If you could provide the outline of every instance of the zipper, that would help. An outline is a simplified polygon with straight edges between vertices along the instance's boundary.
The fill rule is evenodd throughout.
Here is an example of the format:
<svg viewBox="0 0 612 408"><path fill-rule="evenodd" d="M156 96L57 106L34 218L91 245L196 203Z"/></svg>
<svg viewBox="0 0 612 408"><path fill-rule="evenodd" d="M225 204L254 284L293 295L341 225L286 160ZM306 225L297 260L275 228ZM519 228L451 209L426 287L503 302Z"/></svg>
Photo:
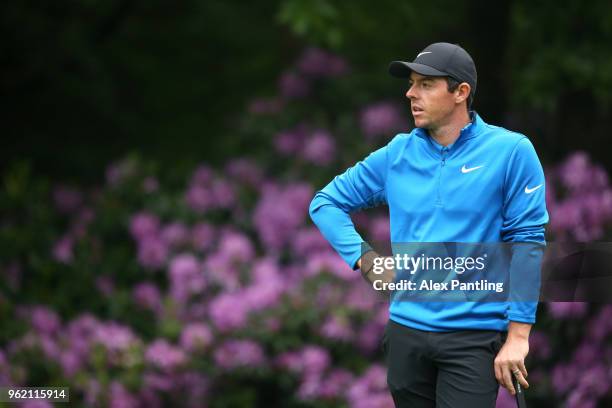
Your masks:
<svg viewBox="0 0 612 408"><path fill-rule="evenodd" d="M442 173L445 166L448 152L448 148L444 147L441 151L441 159L438 177L437 190L436 206L441 206L443 205L441 197L441 189Z"/></svg>

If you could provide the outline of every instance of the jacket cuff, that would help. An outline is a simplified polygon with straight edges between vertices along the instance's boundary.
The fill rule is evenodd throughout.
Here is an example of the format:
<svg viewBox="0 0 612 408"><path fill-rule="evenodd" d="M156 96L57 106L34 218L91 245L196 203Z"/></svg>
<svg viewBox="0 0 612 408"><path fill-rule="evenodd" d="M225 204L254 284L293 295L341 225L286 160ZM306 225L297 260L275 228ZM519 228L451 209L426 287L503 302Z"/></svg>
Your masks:
<svg viewBox="0 0 612 408"><path fill-rule="evenodd" d="M536 320L535 316L522 314L520 313L510 311L507 313L508 319L508 320L523 323L534 324Z"/></svg>

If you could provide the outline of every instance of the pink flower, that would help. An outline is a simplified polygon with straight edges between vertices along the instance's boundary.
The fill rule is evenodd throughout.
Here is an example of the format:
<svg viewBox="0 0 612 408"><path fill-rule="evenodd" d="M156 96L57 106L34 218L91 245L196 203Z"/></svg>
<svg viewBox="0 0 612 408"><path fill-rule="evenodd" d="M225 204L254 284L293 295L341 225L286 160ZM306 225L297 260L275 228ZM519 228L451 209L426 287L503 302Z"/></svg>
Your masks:
<svg viewBox="0 0 612 408"><path fill-rule="evenodd" d="M214 353L214 362L220 367L226 369L232 369L240 367L257 367L263 365L266 359L263 350L260 345L250 340L228 340L220 345Z"/></svg>
<svg viewBox="0 0 612 408"><path fill-rule="evenodd" d="M327 350L317 345L306 345L301 350L290 352L286 352L277 357L276 364L280 367L305 376L320 377L325 370L330 366L331 358Z"/></svg>
<svg viewBox="0 0 612 408"><path fill-rule="evenodd" d="M572 190L582 189L590 184L591 166L588 154L582 151L578 151L569 156L562 165L559 166L559 173L561 180L565 186Z"/></svg>
<svg viewBox="0 0 612 408"><path fill-rule="evenodd" d="M79 352L84 354L88 352L89 348L88 342L81 340L93 337L97 329L101 323L92 315L87 313L85 313L80 315L75 319L69 322L65 331L67 336L72 342L71 346Z"/></svg>
<svg viewBox="0 0 612 408"><path fill-rule="evenodd" d="M236 195L233 186L228 182L224 180L220 179L214 182L211 187L211 193L213 200L214 206L217 208L222 208L226 209L230 208L234 205L236 200Z"/></svg>
<svg viewBox="0 0 612 408"><path fill-rule="evenodd" d="M381 338L383 330L376 322L370 322L365 324L358 333L357 343L360 349L367 353L372 353L380 347L381 343Z"/></svg>
<svg viewBox="0 0 612 408"><path fill-rule="evenodd" d="M205 287L205 280L202 268L195 256L188 254L183 254L176 257L171 261L169 269L170 287L170 294L176 301L182 304L189 300L191 295L201 293Z"/></svg>
<svg viewBox="0 0 612 408"><path fill-rule="evenodd" d="M539 331L535 331L530 334L529 339L529 343L531 355L541 359L545 359L549 357L551 353L551 348L550 343L548 337L545 333Z"/></svg>
<svg viewBox="0 0 612 408"><path fill-rule="evenodd" d="M239 183L243 183L255 188L259 187L263 179L263 170L254 162L245 158L237 158L229 161L225 168L225 173L235 181Z"/></svg>
<svg viewBox="0 0 612 408"><path fill-rule="evenodd" d="M585 340L575 349L572 361L580 367L588 367L593 365L599 358L601 354L601 350L599 346L587 340Z"/></svg>
<svg viewBox="0 0 612 408"><path fill-rule="evenodd" d="M169 373L146 372L143 376L143 382L145 389L149 389L154 390L161 392L168 392L172 390L175 386L175 377L168 374Z"/></svg>
<svg viewBox="0 0 612 408"><path fill-rule="evenodd" d="M278 280L282 279L281 273L277 262L274 258L268 257L257 260L254 264L252 268L252 272L251 277L253 284L257 285L259 284L264 285L270 282L274 284Z"/></svg>
<svg viewBox="0 0 612 408"><path fill-rule="evenodd" d="M300 71L308 75L315 77L333 77L342 75L348 72L348 65L345 60L324 50L314 47L310 47L303 52L298 61L297 65Z"/></svg>
<svg viewBox="0 0 612 408"><path fill-rule="evenodd" d="M348 341L353 338L354 334L350 326L347 321L343 320L338 317L334 316L330 316L322 325L319 330L322 336L333 340L344 341Z"/></svg>
<svg viewBox="0 0 612 408"><path fill-rule="evenodd" d="M170 247L175 247L183 244L187 241L189 234L187 227L183 223L177 222L173 222L163 227L160 234L161 239Z"/></svg>
<svg viewBox="0 0 612 408"><path fill-rule="evenodd" d="M138 249L138 261L145 269L158 269L164 266L165 264L168 253L168 247L163 241L156 236L150 236L139 242Z"/></svg>
<svg viewBox="0 0 612 408"><path fill-rule="evenodd" d="M596 316L589 321L587 333L589 334L589 338L596 342L600 342L606 338L612 331L612 305L606 305L601 308Z"/></svg>
<svg viewBox="0 0 612 408"><path fill-rule="evenodd" d="M137 240L141 240L157 234L160 225L159 218L153 214L146 212L141 212L132 216L130 222L130 232L133 238Z"/></svg>
<svg viewBox="0 0 612 408"><path fill-rule="evenodd" d="M214 199L210 191L205 187L196 184L192 184L187 191L185 195L185 200L187 205L194 211L198 213L203 213L213 207Z"/></svg>
<svg viewBox="0 0 612 408"><path fill-rule="evenodd" d="M573 388L577 381L579 376L579 371L578 367L569 365L569 364L560 363L555 366L552 371L552 383L553 389L556 393L560 395L565 394L569 390Z"/></svg>
<svg viewBox="0 0 612 408"><path fill-rule="evenodd" d="M344 369L333 369L321 382L321 387L318 392L321 397L326 398L338 398L344 395L354 380L352 373Z"/></svg>
<svg viewBox="0 0 612 408"><path fill-rule="evenodd" d="M72 237L68 235L64 235L61 239L56 242L53 248L53 255L54 259L58 261L63 263L68 264L72 261L74 256L73 251L74 241Z"/></svg>
<svg viewBox="0 0 612 408"><path fill-rule="evenodd" d="M596 400L587 392L579 388L572 391L569 396L566 402L566 408L596 408L597 404Z"/></svg>
<svg viewBox="0 0 612 408"><path fill-rule="evenodd" d="M305 219L313 192L311 186L302 183L287 186L283 188L271 184L263 189L263 193L255 209L253 217L256 228L264 244L268 245L272 249L278 250L285 245Z"/></svg>
<svg viewBox="0 0 612 408"><path fill-rule="evenodd" d="M219 252L223 254L232 260L237 260L243 262L250 262L254 256L254 249L252 243L246 235L232 230L227 230L222 235L221 241L219 245Z"/></svg>
<svg viewBox="0 0 612 408"><path fill-rule="evenodd" d="M148 376L151 374L145 374L143 377L143 387L141 387L138 397L141 402L141 407L154 408L162 408L163 406L160 397L153 387L149 386L149 382L147 382Z"/></svg>
<svg viewBox="0 0 612 408"><path fill-rule="evenodd" d="M235 290L241 286L238 274L238 271L235 264L227 254L219 251L212 254L206 258L205 265L206 276L210 281L222 286L226 290Z"/></svg>
<svg viewBox="0 0 612 408"><path fill-rule="evenodd" d="M95 403L99 401L99 397L102 391L102 388L98 380L94 379L89 379L85 386L84 395L84 399L87 406L95 406L100 404Z"/></svg>
<svg viewBox="0 0 612 408"><path fill-rule="evenodd" d="M280 277L275 277L264 283L255 284L246 288L242 292L242 296L245 304L249 306L249 310L253 312L269 308L277 305L284 290L284 286Z"/></svg>
<svg viewBox="0 0 612 408"><path fill-rule="evenodd" d="M34 306L30 311L30 319L33 329L42 334L52 335L58 331L61 325L60 319L56 312L49 308L45 306Z"/></svg>
<svg viewBox="0 0 612 408"><path fill-rule="evenodd" d="M580 379L578 387L583 390L589 395L597 397L600 397L606 394L609 388L611 378L610 369L601 363L597 363L586 369L586 370Z"/></svg>
<svg viewBox="0 0 612 408"><path fill-rule="evenodd" d="M306 375L302 377L302 380L297 392L298 397L303 400L311 400L319 397L319 392L322 387L322 381L320 377L315 375Z"/></svg>
<svg viewBox="0 0 612 408"><path fill-rule="evenodd" d="M584 302L549 302L548 307L549 313L556 318L578 318L583 317L586 313L588 308L588 304Z"/></svg>
<svg viewBox="0 0 612 408"><path fill-rule="evenodd" d="M243 327L246 323L248 315L247 305L242 301L241 297L230 293L223 293L214 298L210 303L210 317L216 327L221 331L229 331Z"/></svg>
<svg viewBox="0 0 612 408"><path fill-rule="evenodd" d="M554 169L548 171L548 176L552 181L558 180L561 185L559 190L565 192L564 198L557 200L557 194L547 194L547 203L549 204L551 217L550 226L558 238L571 239L584 242L600 239L604 234L604 226L612 220L612 192L606 171L599 165L592 164L586 152L576 152L570 156L562 163ZM556 189L553 184L551 190Z"/></svg>
<svg viewBox="0 0 612 408"><path fill-rule="evenodd" d="M200 323L193 323L184 327L180 338L180 343L183 348L189 351L202 350L207 348L211 344L213 337L211 331L207 325Z"/></svg>
<svg viewBox="0 0 612 408"><path fill-rule="evenodd" d="M356 280L354 285L350 287L344 302L347 307L366 312L374 310L380 299L377 297L375 293L369 285L365 284L360 280ZM377 323L379 327L383 326ZM353 272L357 274L359 272Z"/></svg>
<svg viewBox="0 0 612 408"><path fill-rule="evenodd" d="M147 362L163 370L171 370L185 363L186 361L186 355L181 349L168 343L165 339L158 339L148 346L145 354L145 358Z"/></svg>
<svg viewBox="0 0 612 408"><path fill-rule="evenodd" d="M300 155L306 160L321 166L329 164L333 160L335 153L335 143L329 132L322 130L317 130L306 140Z"/></svg>
<svg viewBox="0 0 612 408"><path fill-rule="evenodd" d="M22 404L21 403L21 408L53 408L53 404L50 402L46 400L40 400L33 399L29 400L24 400Z"/></svg>
<svg viewBox="0 0 612 408"><path fill-rule="evenodd" d="M44 334L37 339L41 349L46 357L54 361L58 361L60 356L60 349L59 345L54 338L48 335Z"/></svg>
<svg viewBox="0 0 612 408"><path fill-rule="evenodd" d="M295 373L300 373L303 371L303 367L301 359L301 353L293 351L295 352L285 352L281 354L275 359L275 364L279 367L291 371Z"/></svg>
<svg viewBox="0 0 612 408"><path fill-rule="evenodd" d="M126 389L120 382L116 381L112 381L110 386L109 401L109 405L114 408L137 408L140 406L136 398L130 393Z"/></svg>
<svg viewBox="0 0 612 408"><path fill-rule="evenodd" d="M142 282L135 286L132 293L134 300L136 304L144 309L150 310L154 312L159 312L161 309L161 296L159 290L155 284L148 282Z"/></svg>
<svg viewBox="0 0 612 408"><path fill-rule="evenodd" d="M387 407L392 408L394 405L386 384L386 370L382 366L377 364L370 367L362 376L357 378L350 386L347 392L347 398L351 407L365 408L368 407Z"/></svg>
<svg viewBox="0 0 612 408"><path fill-rule="evenodd" d="M129 347L138 343L138 339L133 332L131 328L115 322L109 322L105 324L99 324L94 330L93 336L92 338L93 342L102 344L110 353L126 351Z"/></svg>
<svg viewBox="0 0 612 408"><path fill-rule="evenodd" d="M210 249L212 246L215 235L215 231L213 227L209 224L201 222L197 224L192 228L191 235L191 240L194 247L199 250L204 251Z"/></svg>
<svg viewBox="0 0 612 408"><path fill-rule="evenodd" d="M307 276L314 276L323 272L328 272L343 280L349 281L354 280L361 280L359 273L350 268L342 258L334 252L327 250L322 252L316 253L308 257L305 268L306 270Z"/></svg>
<svg viewBox="0 0 612 408"><path fill-rule="evenodd" d="M74 376L83 366L83 360L79 354L71 350L65 350L61 352L59 358L59 362L63 372L65 376L70 377Z"/></svg>
<svg viewBox="0 0 612 408"><path fill-rule="evenodd" d="M321 347L312 345L304 347L301 351L301 357L304 371L309 374L315 374L319 375L329 367L331 359L327 350Z"/></svg>
<svg viewBox="0 0 612 408"><path fill-rule="evenodd" d="M212 181L214 176L213 170L207 165L202 164L197 167L192 175L191 179L190 184L195 185L200 185L205 186L209 185Z"/></svg>
<svg viewBox="0 0 612 408"><path fill-rule="evenodd" d="M309 226L311 227L305 227L301 229L295 234L295 238L290 242L295 255L302 257L307 257L314 253L328 251L330 248L330 244L325 239L316 227Z"/></svg>
<svg viewBox="0 0 612 408"><path fill-rule="evenodd" d="M394 104L386 102L381 102L367 106L361 113L361 120L360 118L362 132L370 139L380 135L393 136L399 131L403 130L407 130L407 122L404 118L399 108Z"/></svg>
<svg viewBox="0 0 612 408"><path fill-rule="evenodd" d="M278 85L282 96L291 99L299 99L307 96L310 91L310 87L308 81L297 73L295 72L285 72L280 77Z"/></svg>
<svg viewBox="0 0 612 408"><path fill-rule="evenodd" d="M298 128L281 132L276 135L274 139L274 145L276 150L286 156L298 153L302 147L304 142L302 141L305 137L304 130L299 127Z"/></svg>

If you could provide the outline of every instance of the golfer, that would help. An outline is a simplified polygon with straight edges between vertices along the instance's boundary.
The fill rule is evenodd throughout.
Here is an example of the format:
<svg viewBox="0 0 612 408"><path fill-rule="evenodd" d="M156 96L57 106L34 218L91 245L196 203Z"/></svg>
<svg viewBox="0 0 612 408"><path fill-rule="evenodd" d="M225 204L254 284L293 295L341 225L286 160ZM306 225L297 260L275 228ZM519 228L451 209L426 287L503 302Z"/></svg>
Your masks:
<svg viewBox="0 0 612 408"><path fill-rule="evenodd" d="M391 242L426 243L528 243L533 245L526 258L512 259L515 270L527 271L525 285L539 286L539 270L545 243L544 226L548 221L545 199L545 181L542 167L532 144L524 135L488 124L471 108L477 85L476 67L471 56L460 46L448 43L434 43L419 52L412 62L394 61L388 66L391 76L404 78L415 126L411 132L396 135L391 141L336 177L313 197L310 207L310 216L330 244L352 268L359 269L369 282L375 279L393 280L394 276L372 274L372 259L379 255L372 251L362 252L364 241L355 229L349 214L360 209L387 204L390 216ZM537 310L537 298L522 302L426 302L390 301L390 317L383 338L387 367L387 382L396 407L478 408L495 406L499 383L513 393L512 376L525 388L529 387L524 359L528 353L528 338ZM520 259L530 259L524 265Z"/></svg>

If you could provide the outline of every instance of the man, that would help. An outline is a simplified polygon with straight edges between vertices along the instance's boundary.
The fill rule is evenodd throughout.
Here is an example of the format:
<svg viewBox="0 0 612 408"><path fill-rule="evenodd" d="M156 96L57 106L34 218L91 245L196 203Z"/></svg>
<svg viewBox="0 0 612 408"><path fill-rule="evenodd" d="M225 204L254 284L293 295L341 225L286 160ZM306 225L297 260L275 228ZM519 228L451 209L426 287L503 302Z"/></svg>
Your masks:
<svg viewBox="0 0 612 408"><path fill-rule="evenodd" d="M349 216L350 212L382 204L388 204L391 224L391 242L426 243L513 243L533 243L525 250L513 250L510 274L521 273L527 278L524 284L539 289L539 270L544 244L544 225L549 221L546 209L543 170L533 146L525 136L484 122L476 112L470 110L476 88L477 76L473 60L463 48L450 43L435 43L425 48L412 62L394 61L389 66L390 75L408 79L407 97L410 101L415 127L410 133L398 135L388 144L336 177L313 197L309 214L326 239L353 269L362 268L362 273L371 282L378 278L388 282L394 276L372 274L372 263L378 254L372 251L362 252L363 240L356 230ZM537 308L537 298L519 302L423 302L391 301L390 316L383 340L388 365L387 382L397 407L494 407L499 383L515 394L511 375L525 388L529 386L524 361L528 351L528 339Z"/></svg>

